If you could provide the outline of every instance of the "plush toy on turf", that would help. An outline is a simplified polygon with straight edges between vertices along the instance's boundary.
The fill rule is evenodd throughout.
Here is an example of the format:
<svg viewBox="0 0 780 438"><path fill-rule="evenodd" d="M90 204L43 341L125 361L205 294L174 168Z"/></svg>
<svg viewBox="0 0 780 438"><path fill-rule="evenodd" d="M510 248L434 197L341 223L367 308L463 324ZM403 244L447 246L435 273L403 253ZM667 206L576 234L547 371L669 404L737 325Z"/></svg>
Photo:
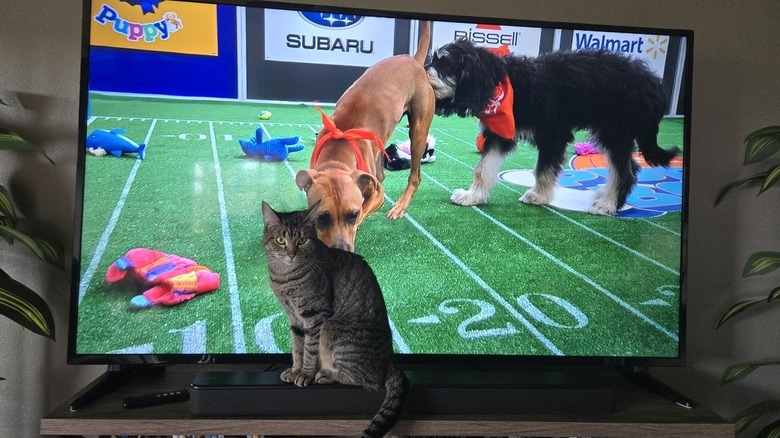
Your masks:
<svg viewBox="0 0 780 438"><path fill-rule="evenodd" d="M387 155L382 157L384 167L388 170L402 170L410 168L411 164L410 140L407 140L397 145L391 144L385 148ZM426 149L421 159L422 164L434 162L436 158L435 155L435 149L436 139L431 135L427 136Z"/></svg>
<svg viewBox="0 0 780 438"><path fill-rule="evenodd" d="M111 130L97 129L91 132L86 140L86 146L88 151L94 155L101 156L107 153L117 157L129 153L136 153L138 158L145 159L145 149L146 145L144 143L138 144L122 134L126 132L124 129L116 128Z"/></svg>
<svg viewBox="0 0 780 438"><path fill-rule="evenodd" d="M574 145L574 150L576 154L581 156L584 155L591 155L600 153L600 152L594 143L589 141L584 142L579 142Z"/></svg>
<svg viewBox="0 0 780 438"><path fill-rule="evenodd" d="M194 261L183 257L145 248L136 248L129 251L110 266L106 275L106 280L112 284L124 279L132 279L149 288L141 294L131 298L131 304L137 308L146 308L157 304L171 306L187 301L198 295L218 289L220 285L220 276Z"/></svg>
<svg viewBox="0 0 780 438"><path fill-rule="evenodd" d="M263 129L258 127L254 138L244 139L239 139L239 144L246 155L263 158L266 161L282 161L286 160L290 153L300 151L304 148L304 144L300 140L299 136L291 137L283 137L273 138L263 142Z"/></svg>

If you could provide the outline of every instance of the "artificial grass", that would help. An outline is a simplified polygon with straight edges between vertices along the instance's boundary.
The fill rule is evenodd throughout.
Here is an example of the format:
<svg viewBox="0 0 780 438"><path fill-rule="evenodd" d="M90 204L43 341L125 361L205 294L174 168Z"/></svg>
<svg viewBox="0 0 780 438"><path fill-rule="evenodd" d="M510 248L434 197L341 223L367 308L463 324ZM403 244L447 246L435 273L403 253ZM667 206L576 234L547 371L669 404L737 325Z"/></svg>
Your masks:
<svg viewBox="0 0 780 438"><path fill-rule="evenodd" d="M83 275L92 262L95 270L78 306L78 354L268 353L289 350L289 328L269 287L260 237L262 233L261 201L281 211L305 208L305 194L294 185L295 172L308 167L314 136L321 126L319 114L309 106L156 99L93 95L91 105L94 118L88 129L122 127L131 139L148 142L146 159L87 156L83 243L81 257ZM517 202L525 188L500 182L487 205L473 208L454 205L449 200L452 189L469 186L478 157L473 145L475 120L436 117L431 132L437 139L437 161L423 165L424 178L405 219L390 222L384 215L405 188L408 172L386 172L385 189L388 200L358 231L357 251L370 262L383 288L396 336L396 351L406 353L489 354L675 357L678 350L680 212L639 220L604 217ZM123 291L105 284L102 276L114 260L133 247L149 247L192 258L223 275L220 289L171 308L132 309L128 300L141 290ZM251 136L261 123L271 137L300 136L307 148L292 154L286 162L264 162L244 156L236 140ZM682 145L682 124L678 119L663 120L659 140L662 146ZM522 143L503 168L533 168L537 151ZM406 129L402 121L391 142L405 141ZM267 122L256 118L262 109L274 114ZM577 140L588 138L582 131Z"/></svg>

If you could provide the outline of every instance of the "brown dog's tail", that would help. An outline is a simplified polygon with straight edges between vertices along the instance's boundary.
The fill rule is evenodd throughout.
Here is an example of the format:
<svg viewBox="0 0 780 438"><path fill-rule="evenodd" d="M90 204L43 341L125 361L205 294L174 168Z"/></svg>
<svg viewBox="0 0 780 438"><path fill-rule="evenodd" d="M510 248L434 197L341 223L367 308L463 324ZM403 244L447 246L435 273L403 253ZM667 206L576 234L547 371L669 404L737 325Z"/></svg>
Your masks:
<svg viewBox="0 0 780 438"><path fill-rule="evenodd" d="M420 31L418 43L417 50L414 57L420 64L424 65L427 57L430 43L431 35L431 22L428 20L420 21Z"/></svg>

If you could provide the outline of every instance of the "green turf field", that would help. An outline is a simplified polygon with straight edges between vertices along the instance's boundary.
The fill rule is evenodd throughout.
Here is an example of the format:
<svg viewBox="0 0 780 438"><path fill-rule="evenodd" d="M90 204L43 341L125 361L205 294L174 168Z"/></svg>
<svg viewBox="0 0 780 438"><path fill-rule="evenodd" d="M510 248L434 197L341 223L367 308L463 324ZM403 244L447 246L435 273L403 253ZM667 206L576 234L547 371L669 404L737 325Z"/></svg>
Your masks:
<svg viewBox="0 0 780 438"><path fill-rule="evenodd" d="M86 166L77 347L77 354L271 353L289 351L289 330L284 316L269 287L262 242L261 200L280 211L305 208L305 194L294 185L294 173L308 167L314 135L321 127L320 115L309 106L152 99L93 95L88 130L123 128L130 139L147 144L146 158L86 155ZM408 171L388 172L384 183L387 199L381 211L367 219L358 233L357 250L374 268L385 295L398 353L459 353L539 355L676 357L678 353L680 212L671 212L648 220L605 217L548 207L523 205L517 201L526 188L502 182L495 187L487 206L461 208L448 200L454 188L468 188L478 156L474 147L476 119L435 118L431 133L436 139L436 162L423 165L423 181L404 220L390 221L384 215L406 186ZM221 288L174 307L131 308L130 299L141 292L107 286L104 277L110 264L135 247L153 248L191 258L221 274ZM307 147L284 162L265 162L244 156L237 139L250 137L261 124L268 137L301 136ZM662 121L659 143L665 147L684 144L681 120ZM537 150L522 143L506 163L504 169L532 169ZM405 123L399 124L394 142L405 141ZM260 109L274 114L267 122L258 119Z"/></svg>

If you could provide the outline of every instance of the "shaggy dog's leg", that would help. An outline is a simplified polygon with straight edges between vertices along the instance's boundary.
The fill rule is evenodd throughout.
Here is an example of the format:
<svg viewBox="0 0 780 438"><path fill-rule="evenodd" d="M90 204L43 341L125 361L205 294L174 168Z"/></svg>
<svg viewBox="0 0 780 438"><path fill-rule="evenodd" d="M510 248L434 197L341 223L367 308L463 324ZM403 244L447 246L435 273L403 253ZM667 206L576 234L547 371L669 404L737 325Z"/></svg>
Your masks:
<svg viewBox="0 0 780 438"><path fill-rule="evenodd" d="M615 151L604 148L604 153L607 155L609 167L607 184L597 191L593 199L593 203L587 212L593 214L613 216L625 205L628 196L636 183L639 166L630 153L630 149L624 148L619 148Z"/></svg>
<svg viewBox="0 0 780 438"><path fill-rule="evenodd" d="M534 141L538 149L538 158L534 169L535 185L521 196L520 201L527 204L546 205L551 204L555 186L563 168L563 163L565 156L565 145L573 140L573 135L569 132L562 132L554 133L548 130L547 132L537 130L534 136Z"/></svg>
<svg viewBox="0 0 780 438"><path fill-rule="evenodd" d="M470 206L479 205L487 203L490 192L497 182L498 177L498 173L506 159L509 152L501 150L499 147L490 147L486 143L485 151L482 155L474 171L472 185L468 190L460 189L455 189L451 197L451 201L456 204L466 206Z"/></svg>

